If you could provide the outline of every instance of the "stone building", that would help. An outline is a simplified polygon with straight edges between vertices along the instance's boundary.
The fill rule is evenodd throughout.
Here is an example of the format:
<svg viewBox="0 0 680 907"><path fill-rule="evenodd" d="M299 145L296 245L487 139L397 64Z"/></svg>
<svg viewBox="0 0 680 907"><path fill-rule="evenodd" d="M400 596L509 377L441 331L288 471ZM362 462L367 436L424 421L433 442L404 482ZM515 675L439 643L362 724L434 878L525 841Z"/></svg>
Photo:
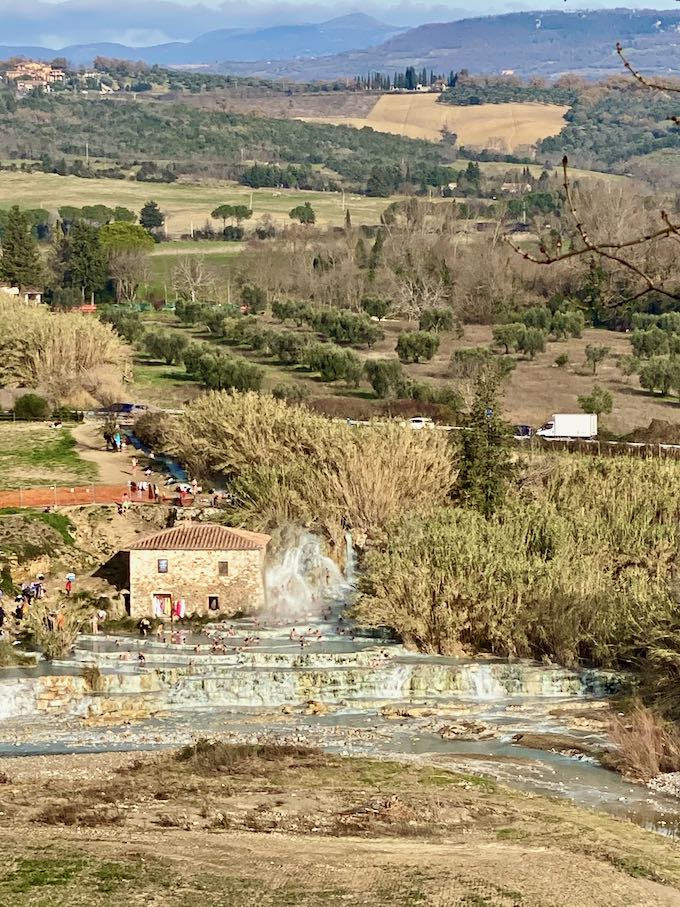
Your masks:
<svg viewBox="0 0 680 907"><path fill-rule="evenodd" d="M169 616L185 609L187 613L209 614L214 613L216 617L232 615L239 611L252 612L262 609L265 603L264 562L269 536L209 523L184 523L140 540L129 548L130 614L134 617Z"/></svg>

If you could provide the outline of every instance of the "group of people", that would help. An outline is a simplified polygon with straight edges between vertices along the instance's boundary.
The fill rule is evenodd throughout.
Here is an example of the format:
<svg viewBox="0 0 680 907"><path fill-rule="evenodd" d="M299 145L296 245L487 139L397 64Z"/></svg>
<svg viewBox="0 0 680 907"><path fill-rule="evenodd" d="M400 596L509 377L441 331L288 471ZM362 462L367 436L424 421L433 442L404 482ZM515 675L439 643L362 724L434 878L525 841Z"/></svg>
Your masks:
<svg viewBox="0 0 680 907"><path fill-rule="evenodd" d="M104 432L104 438L106 445L106 449L121 453L128 442L127 439L121 434L121 430L117 427L115 430L107 429Z"/></svg>
<svg viewBox="0 0 680 907"><path fill-rule="evenodd" d="M300 632L294 626L289 633L289 639L292 641L298 641L301 649L313 642L317 642L323 639L323 635L319 629L313 630L309 628L304 632Z"/></svg>
<svg viewBox="0 0 680 907"><path fill-rule="evenodd" d="M14 619L16 630L25 618L35 602L45 599L48 594L43 573L38 575L34 581L21 583L19 592L15 595L11 605L6 606L4 591L0 590L0 638L6 638L6 622L10 617ZM44 614L42 621L44 628L49 631L58 631L63 629L65 624L65 616L63 610L56 608ZM70 595L76 575L70 572L66 577L64 590L66 598Z"/></svg>

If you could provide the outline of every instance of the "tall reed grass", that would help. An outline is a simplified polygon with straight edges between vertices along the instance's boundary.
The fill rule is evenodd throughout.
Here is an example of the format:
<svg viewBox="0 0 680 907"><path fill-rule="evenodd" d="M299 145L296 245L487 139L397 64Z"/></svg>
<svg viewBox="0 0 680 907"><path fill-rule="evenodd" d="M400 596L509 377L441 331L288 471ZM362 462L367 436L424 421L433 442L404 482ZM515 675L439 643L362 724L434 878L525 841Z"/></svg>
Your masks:
<svg viewBox="0 0 680 907"><path fill-rule="evenodd" d="M586 662L611 666L643 665L651 673L654 646L657 660L674 659L675 671L680 671L680 621L678 617L676 576L680 538L680 466L670 462L555 457L537 471L537 481L525 481L490 521L474 511L448 507L418 513L388 525L383 546L368 553L356 615L365 625L388 625L397 629L408 643L427 651L445 653L488 652L504 656L547 656L568 665Z"/></svg>
<svg viewBox="0 0 680 907"><path fill-rule="evenodd" d="M396 425L351 426L265 395L217 392L202 396L171 424L170 448L195 474L227 481L237 501L236 517L245 525L259 529L270 529L290 523L321 530L339 547L345 529L354 529L378 539L387 523L415 507L442 505L455 483L456 470L444 435L406 430Z"/></svg>
<svg viewBox="0 0 680 907"><path fill-rule="evenodd" d="M53 403L70 402L79 405L91 399L108 403L121 392L123 379L131 375L129 352L111 326L98 320L84 317L79 313L51 313L45 306L20 303L10 299L0 301L0 322L2 326L0 337L0 386L39 388Z"/></svg>

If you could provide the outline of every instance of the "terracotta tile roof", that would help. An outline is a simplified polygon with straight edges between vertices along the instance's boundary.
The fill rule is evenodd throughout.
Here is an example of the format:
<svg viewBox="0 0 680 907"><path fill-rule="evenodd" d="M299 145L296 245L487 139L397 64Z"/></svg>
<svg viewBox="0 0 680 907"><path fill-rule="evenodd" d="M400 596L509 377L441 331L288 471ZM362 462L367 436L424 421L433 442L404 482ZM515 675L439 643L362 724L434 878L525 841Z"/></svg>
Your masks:
<svg viewBox="0 0 680 907"><path fill-rule="evenodd" d="M265 548L270 540L270 536L210 523L187 523L167 529L142 539L129 547L129 551L142 550L214 550L218 551L239 550L257 550Z"/></svg>

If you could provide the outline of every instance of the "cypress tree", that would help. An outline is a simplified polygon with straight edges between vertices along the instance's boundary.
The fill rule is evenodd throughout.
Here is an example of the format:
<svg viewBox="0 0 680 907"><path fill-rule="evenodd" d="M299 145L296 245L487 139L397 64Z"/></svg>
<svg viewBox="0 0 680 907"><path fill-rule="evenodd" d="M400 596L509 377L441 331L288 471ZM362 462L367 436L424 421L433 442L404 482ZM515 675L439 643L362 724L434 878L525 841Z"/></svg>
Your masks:
<svg viewBox="0 0 680 907"><path fill-rule="evenodd" d="M5 229L2 236L2 255L0 259L0 279L13 286L24 287L41 284L43 277L43 270L37 243L27 216L18 206L13 206L9 213Z"/></svg>
<svg viewBox="0 0 680 907"><path fill-rule="evenodd" d="M499 379L496 374L482 374L477 384L474 401L472 405L466 431L462 432L459 483L461 500L464 505L480 511L488 519L503 505L509 481L514 471L511 455L509 429L501 420L498 392Z"/></svg>

